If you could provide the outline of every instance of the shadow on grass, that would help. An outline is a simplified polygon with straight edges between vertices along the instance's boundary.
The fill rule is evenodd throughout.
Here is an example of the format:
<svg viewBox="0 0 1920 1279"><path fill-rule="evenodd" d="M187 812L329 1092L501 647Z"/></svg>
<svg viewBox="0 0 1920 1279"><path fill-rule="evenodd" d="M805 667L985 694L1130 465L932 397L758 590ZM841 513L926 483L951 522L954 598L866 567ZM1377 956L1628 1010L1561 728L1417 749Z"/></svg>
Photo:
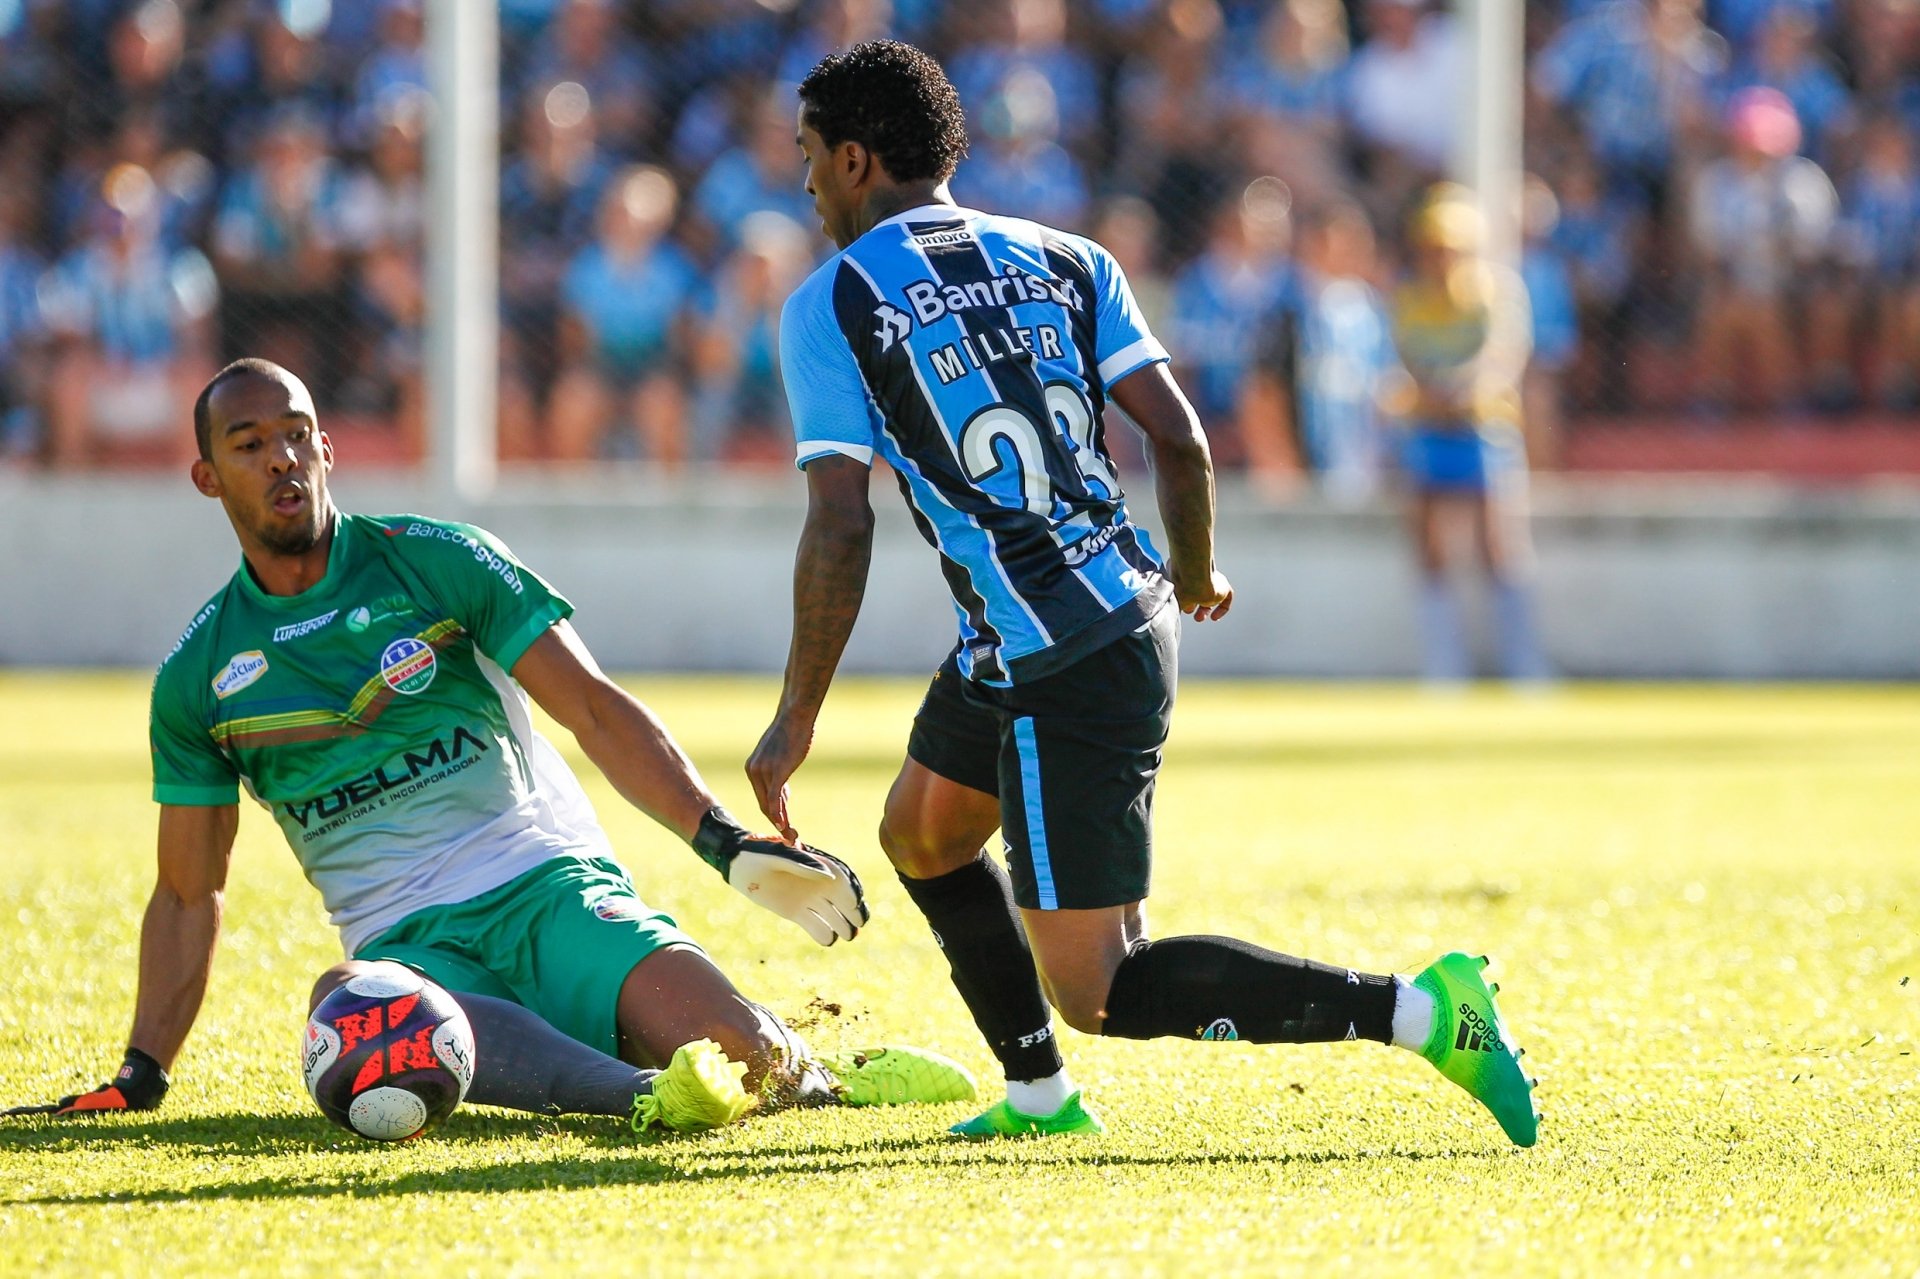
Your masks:
<svg viewBox="0 0 1920 1279"><path fill-rule="evenodd" d="M431 1193L569 1189L603 1186L742 1181L767 1177L860 1175L887 1168L932 1168L957 1161L937 1158L942 1153L964 1154L968 1167L996 1167L1014 1171L1032 1166L1035 1147L1027 1142L976 1144L958 1142L944 1134L852 1142L707 1149L695 1139L633 1137L601 1120L581 1132L607 1138L604 1144L633 1143L632 1153L583 1160L572 1152L466 1168L414 1169L382 1179L361 1160L322 1176L277 1175L224 1184L134 1191L109 1190L78 1194L0 1194L0 1205L74 1205L288 1199L371 1198ZM0 1138L0 1150L28 1146L19 1136L46 1136L45 1147L62 1140L77 1145L103 1138L127 1144L262 1155L360 1153L373 1149L318 1121L291 1119L252 1120L252 1131L234 1132L232 1124L216 1119L131 1124L85 1133L9 1133ZM1046 1146L1049 1166L1074 1165L1092 1168L1179 1168L1201 1174L1212 1168L1442 1160L1453 1162L1491 1157L1484 1151L1397 1149L1358 1152L1196 1153L1142 1154L1104 1149L1098 1142ZM469 1144L510 1136L536 1136L563 1122L531 1116L488 1116L435 1134L429 1142Z"/></svg>
<svg viewBox="0 0 1920 1279"><path fill-rule="evenodd" d="M337 1149L368 1150L379 1146L356 1138L317 1115L220 1115L189 1118L137 1120L126 1117L14 1119L0 1120L0 1159L11 1153L128 1147L154 1147L182 1153L271 1156L315 1154ZM457 1121L431 1135L430 1142L460 1146L506 1139L538 1137L564 1128L592 1136L608 1132L608 1120L577 1116L551 1117L486 1109L462 1110Z"/></svg>

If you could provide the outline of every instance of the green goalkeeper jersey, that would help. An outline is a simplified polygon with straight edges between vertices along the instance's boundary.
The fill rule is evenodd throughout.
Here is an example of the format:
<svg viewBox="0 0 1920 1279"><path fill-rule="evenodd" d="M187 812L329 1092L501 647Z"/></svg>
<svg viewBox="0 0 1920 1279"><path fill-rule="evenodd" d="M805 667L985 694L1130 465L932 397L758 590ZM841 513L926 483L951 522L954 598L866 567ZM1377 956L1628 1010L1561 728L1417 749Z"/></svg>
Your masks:
<svg viewBox="0 0 1920 1279"><path fill-rule="evenodd" d="M296 597L266 595L245 565L198 614L157 672L150 709L155 800L169 806L237 803L240 785L273 814L310 882L318 889L349 954L419 908L468 900L557 855L612 856L580 783L549 743L532 731L527 698L507 673L539 635L571 613L571 606L484 529L421 517L341 515L323 579Z"/></svg>

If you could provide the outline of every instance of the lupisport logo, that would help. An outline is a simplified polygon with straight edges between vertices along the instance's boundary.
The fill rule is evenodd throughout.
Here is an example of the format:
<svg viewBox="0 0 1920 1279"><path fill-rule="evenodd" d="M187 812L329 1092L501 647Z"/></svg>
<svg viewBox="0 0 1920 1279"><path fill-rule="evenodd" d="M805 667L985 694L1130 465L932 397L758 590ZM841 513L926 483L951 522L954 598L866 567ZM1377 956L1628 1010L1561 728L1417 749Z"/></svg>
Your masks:
<svg viewBox="0 0 1920 1279"><path fill-rule="evenodd" d="M432 683L437 671L437 662L434 649L416 638L404 637L388 645L381 657L380 670L384 682L396 692L409 695L421 693Z"/></svg>

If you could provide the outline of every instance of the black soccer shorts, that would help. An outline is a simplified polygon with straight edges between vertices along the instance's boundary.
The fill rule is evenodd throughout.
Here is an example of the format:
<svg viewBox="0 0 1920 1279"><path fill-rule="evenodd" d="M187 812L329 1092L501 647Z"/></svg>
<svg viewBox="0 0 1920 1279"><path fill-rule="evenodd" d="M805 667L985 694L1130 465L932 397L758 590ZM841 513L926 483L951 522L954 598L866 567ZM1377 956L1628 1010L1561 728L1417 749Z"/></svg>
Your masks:
<svg viewBox="0 0 1920 1279"><path fill-rule="evenodd" d="M952 654L936 673L914 721L908 745L909 757L943 778L998 797L1009 872L1017 904L1028 909L1088 909L1133 903L1148 896L1152 854L1151 814L1154 786L1168 734L1177 678L1178 610L1165 606L1146 625L1046 676L1009 688L990 687L962 677Z"/></svg>

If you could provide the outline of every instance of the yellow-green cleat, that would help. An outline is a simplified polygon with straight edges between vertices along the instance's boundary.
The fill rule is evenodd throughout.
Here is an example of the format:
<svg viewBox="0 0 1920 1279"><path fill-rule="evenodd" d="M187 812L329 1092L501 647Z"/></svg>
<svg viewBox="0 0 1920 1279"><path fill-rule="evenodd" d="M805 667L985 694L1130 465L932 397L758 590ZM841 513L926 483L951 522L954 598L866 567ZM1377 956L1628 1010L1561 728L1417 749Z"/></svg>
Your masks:
<svg viewBox="0 0 1920 1279"><path fill-rule="evenodd" d="M1494 998L1498 988L1484 982L1481 975L1489 960L1454 951L1435 961L1415 977L1414 984L1434 997L1436 1008L1433 1030L1421 1053L1447 1078L1465 1089L1491 1112L1512 1142L1525 1148L1536 1144L1539 1118L1532 1095L1534 1081L1525 1076L1518 1060L1522 1054L1500 1015Z"/></svg>
<svg viewBox="0 0 1920 1279"><path fill-rule="evenodd" d="M1075 1090L1055 1113L1043 1117L1029 1116L1015 1109L1004 1099L980 1114L951 1128L952 1133L972 1139L1029 1135L1101 1134L1106 1130L1099 1118L1084 1107L1081 1093Z"/></svg>
<svg viewBox="0 0 1920 1279"><path fill-rule="evenodd" d="M741 1084L747 1065L730 1060L716 1042L704 1038L678 1047L666 1069L654 1076L650 1092L636 1096L630 1123L636 1133L658 1126L686 1134L726 1126L742 1116L755 1104Z"/></svg>
<svg viewBox="0 0 1920 1279"><path fill-rule="evenodd" d="M913 1047L884 1046L819 1057L820 1063L839 1080L841 1101L853 1106L914 1104L931 1104L972 1100L978 1095L974 1078L965 1066L937 1053Z"/></svg>

